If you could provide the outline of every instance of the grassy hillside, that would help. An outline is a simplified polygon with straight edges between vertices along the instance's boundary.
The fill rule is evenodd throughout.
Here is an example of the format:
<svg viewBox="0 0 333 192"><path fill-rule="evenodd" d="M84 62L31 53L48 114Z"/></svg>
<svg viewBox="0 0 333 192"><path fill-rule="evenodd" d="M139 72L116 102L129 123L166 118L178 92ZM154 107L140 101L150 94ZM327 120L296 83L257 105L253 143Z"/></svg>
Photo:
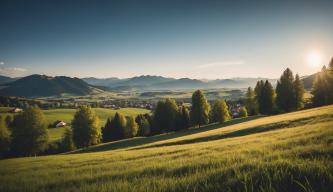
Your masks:
<svg viewBox="0 0 333 192"><path fill-rule="evenodd" d="M221 125L213 125L197 129L146 138L135 138L124 141L105 144L70 154L2 160L0 162L0 191L333 191L333 106L313 109L269 117L258 118L236 119Z"/></svg>
<svg viewBox="0 0 333 192"><path fill-rule="evenodd" d="M101 108L93 108L100 120L101 127L102 126L103 126L108 118L112 116L117 112L121 113L125 115L135 115L133 116L140 114L149 113L149 110L137 108L123 108L118 110ZM70 123L76 111L76 109L53 109L49 110L43 110L43 112L48 123L49 124L51 124L58 120L64 121L68 123ZM55 141L61 139L64 132L65 128L50 128L49 130L50 142ZM0 115L4 116L9 114L12 115L11 113L6 113L4 112L9 111L13 108L4 107L0 107Z"/></svg>

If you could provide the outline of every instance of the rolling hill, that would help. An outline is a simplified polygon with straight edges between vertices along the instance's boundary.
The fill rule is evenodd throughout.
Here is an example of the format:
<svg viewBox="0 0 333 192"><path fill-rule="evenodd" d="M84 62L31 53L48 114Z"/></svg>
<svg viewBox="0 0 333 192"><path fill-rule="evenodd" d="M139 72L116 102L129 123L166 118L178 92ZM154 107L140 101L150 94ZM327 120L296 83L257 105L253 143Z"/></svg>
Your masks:
<svg viewBox="0 0 333 192"><path fill-rule="evenodd" d="M56 96L64 94L77 95L86 95L92 92L92 87L88 84L82 80L77 78L72 78L63 76L59 76L53 77L42 75L31 75L6 84L4 88L0 90L0 95L9 96L32 97L39 97Z"/></svg>
<svg viewBox="0 0 333 192"><path fill-rule="evenodd" d="M0 74L0 85L11 82L18 80L20 78L14 78L5 76L1 76Z"/></svg>
<svg viewBox="0 0 333 192"><path fill-rule="evenodd" d="M0 191L97 191L325 191L333 191L333 185L333 128L333 105L324 107L267 117L251 117L240 119L235 119L222 124L214 125L167 134L144 138L136 138L103 144L68 154L0 160Z"/></svg>

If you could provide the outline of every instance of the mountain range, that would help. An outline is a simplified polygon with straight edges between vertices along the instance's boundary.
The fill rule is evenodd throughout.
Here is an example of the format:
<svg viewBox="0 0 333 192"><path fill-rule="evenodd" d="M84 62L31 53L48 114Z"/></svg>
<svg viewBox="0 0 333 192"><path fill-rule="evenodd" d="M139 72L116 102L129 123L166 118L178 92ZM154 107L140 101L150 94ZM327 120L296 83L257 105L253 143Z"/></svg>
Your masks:
<svg viewBox="0 0 333 192"><path fill-rule="evenodd" d="M63 76L58 76L54 77L43 75L31 75L20 78L9 78L11 77L0 76L0 95L10 96L33 97L37 97L60 96L65 94L70 95L87 95L97 90L102 91L132 91L130 90L145 91L172 90L189 89L229 88L237 89L241 88L254 87L257 81L262 80L268 80L275 86L277 79L257 78L234 78L226 79L204 80L185 78L178 79L159 76L155 76L145 75L122 79L113 77L111 78L96 78L92 77L79 79L80 78L74 78ZM315 74L301 78L306 89L311 89Z"/></svg>

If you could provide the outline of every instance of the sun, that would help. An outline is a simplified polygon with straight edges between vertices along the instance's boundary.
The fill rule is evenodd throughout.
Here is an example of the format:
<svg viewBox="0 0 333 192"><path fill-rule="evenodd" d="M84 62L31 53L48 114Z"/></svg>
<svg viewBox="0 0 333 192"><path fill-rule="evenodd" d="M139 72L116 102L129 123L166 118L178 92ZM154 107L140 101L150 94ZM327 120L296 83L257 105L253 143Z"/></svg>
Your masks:
<svg viewBox="0 0 333 192"><path fill-rule="evenodd" d="M309 66L315 68L315 67L319 67L321 64L321 55L316 51L311 51L313 52L309 52L307 56L307 61Z"/></svg>

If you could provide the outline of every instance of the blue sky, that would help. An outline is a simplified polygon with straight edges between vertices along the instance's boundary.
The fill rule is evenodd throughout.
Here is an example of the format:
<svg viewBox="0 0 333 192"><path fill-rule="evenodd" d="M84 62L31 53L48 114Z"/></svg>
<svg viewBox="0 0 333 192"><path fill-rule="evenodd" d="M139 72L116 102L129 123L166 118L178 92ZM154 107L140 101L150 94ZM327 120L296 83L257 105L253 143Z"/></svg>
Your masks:
<svg viewBox="0 0 333 192"><path fill-rule="evenodd" d="M333 55L333 1L269 1L201 1L169 0L141 1L137 0L127 1L59 1L21 1L9 0L0 2L0 74L11 76L22 76L32 74L62 75L82 77L128 77L140 75L159 75L178 78L183 77L212 79L219 78L242 77L267 77L274 78L278 77L287 66L301 75L311 74L319 70L323 64L327 64ZM308 58L316 54L316 64L311 63Z"/></svg>

